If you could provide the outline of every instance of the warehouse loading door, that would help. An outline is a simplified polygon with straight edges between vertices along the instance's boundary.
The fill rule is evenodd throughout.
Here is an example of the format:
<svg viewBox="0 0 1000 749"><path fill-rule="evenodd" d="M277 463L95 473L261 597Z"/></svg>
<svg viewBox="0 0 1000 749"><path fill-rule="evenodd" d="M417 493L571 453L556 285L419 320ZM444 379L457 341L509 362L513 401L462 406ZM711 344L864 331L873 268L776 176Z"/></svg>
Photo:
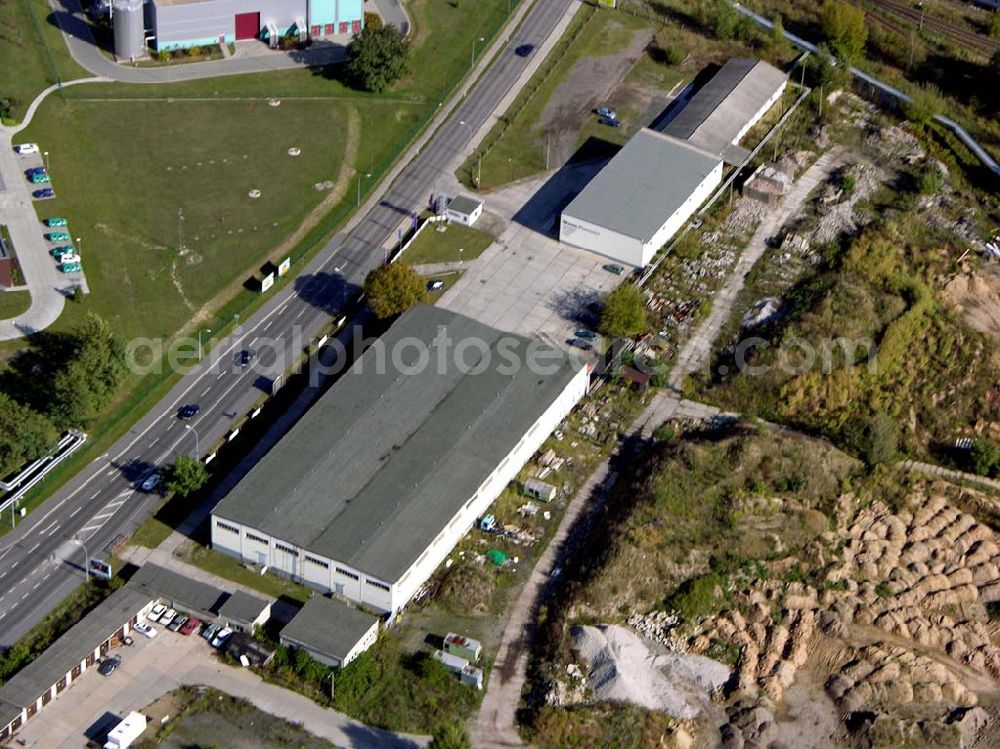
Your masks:
<svg viewBox="0 0 1000 749"><path fill-rule="evenodd" d="M254 12L252 13L243 13L235 15L235 37L237 41L253 39L257 37L260 31L260 12Z"/></svg>

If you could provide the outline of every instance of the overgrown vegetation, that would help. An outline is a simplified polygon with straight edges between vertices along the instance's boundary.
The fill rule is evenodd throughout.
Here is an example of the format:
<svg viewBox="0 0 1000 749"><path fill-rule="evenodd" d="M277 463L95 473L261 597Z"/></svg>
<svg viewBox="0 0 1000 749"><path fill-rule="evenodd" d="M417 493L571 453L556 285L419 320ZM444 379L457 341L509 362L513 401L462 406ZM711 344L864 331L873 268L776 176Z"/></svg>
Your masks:
<svg viewBox="0 0 1000 749"><path fill-rule="evenodd" d="M427 300L427 288L425 280L417 274L409 263L399 261L379 266L369 273L363 285L367 304L379 319L386 319L401 314L414 305Z"/></svg>

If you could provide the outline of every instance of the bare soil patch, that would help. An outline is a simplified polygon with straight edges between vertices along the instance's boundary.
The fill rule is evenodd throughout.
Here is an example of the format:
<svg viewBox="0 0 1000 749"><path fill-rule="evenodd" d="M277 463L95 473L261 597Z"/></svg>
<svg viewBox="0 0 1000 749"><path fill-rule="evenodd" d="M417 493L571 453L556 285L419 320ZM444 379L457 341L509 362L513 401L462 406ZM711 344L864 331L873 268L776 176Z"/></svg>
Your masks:
<svg viewBox="0 0 1000 749"><path fill-rule="evenodd" d="M1000 339L1000 273L990 267L984 270L966 273L955 277L944 287L943 294L946 301L954 307L974 330Z"/></svg>

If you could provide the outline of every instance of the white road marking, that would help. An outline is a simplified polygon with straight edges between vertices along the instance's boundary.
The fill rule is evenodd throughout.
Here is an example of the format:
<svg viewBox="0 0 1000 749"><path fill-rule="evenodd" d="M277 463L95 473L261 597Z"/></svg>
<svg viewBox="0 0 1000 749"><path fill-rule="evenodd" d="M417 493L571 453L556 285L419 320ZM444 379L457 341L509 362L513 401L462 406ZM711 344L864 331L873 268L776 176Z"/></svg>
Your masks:
<svg viewBox="0 0 1000 749"><path fill-rule="evenodd" d="M39 588L41 584L41 581L39 581L35 583L32 589L33 590L35 590Z"/></svg>
<svg viewBox="0 0 1000 749"><path fill-rule="evenodd" d="M28 553L30 554L34 552L40 545L40 542L38 542L30 549Z"/></svg>
<svg viewBox="0 0 1000 749"><path fill-rule="evenodd" d="M211 385L205 389L202 393L203 396L208 394L211 391L212 387Z"/></svg>
<svg viewBox="0 0 1000 749"><path fill-rule="evenodd" d="M77 514L82 510L82 506L78 507L72 512L70 516L71 518Z"/></svg>
<svg viewBox="0 0 1000 749"><path fill-rule="evenodd" d="M31 594L29 593L25 593L21 598L22 601L26 599Z"/></svg>
<svg viewBox="0 0 1000 749"><path fill-rule="evenodd" d="M7 575L9 573L6 570L1 573L0 574L0 579L1 579Z"/></svg>

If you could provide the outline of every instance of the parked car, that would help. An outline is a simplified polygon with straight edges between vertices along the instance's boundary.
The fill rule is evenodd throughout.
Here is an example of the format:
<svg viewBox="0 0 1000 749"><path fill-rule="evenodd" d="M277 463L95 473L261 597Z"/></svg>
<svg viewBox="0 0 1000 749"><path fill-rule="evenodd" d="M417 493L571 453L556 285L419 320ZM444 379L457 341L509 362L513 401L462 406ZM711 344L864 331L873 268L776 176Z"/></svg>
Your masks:
<svg viewBox="0 0 1000 749"><path fill-rule="evenodd" d="M47 170L42 166L37 167L33 167L25 170L25 176L29 178L37 174L46 174Z"/></svg>
<svg viewBox="0 0 1000 749"><path fill-rule="evenodd" d="M34 184L46 184L51 182L49 175L44 173L37 173L30 176L30 181Z"/></svg>
<svg viewBox="0 0 1000 749"><path fill-rule="evenodd" d="M606 264L601 267L606 271L616 275L623 275L624 271L625 271L624 267L618 264Z"/></svg>
<svg viewBox="0 0 1000 749"><path fill-rule="evenodd" d="M211 646L216 649L218 649L222 647L233 633L233 630L228 627L225 627L218 631L214 638L211 641Z"/></svg>
<svg viewBox="0 0 1000 749"><path fill-rule="evenodd" d="M200 410L200 406L196 404L188 404L181 407L178 411L178 418L182 420L189 420L196 416Z"/></svg>
<svg viewBox="0 0 1000 749"><path fill-rule="evenodd" d="M22 143L14 146L15 152L21 155L35 154L39 153L39 148L37 144L33 143Z"/></svg>
<svg viewBox="0 0 1000 749"><path fill-rule="evenodd" d="M518 56L523 58L529 56L536 46L532 44L523 44L515 47L515 54Z"/></svg>
<svg viewBox="0 0 1000 749"><path fill-rule="evenodd" d="M157 634L156 630L150 624L143 622L139 622L132 627L133 630L142 634L146 637L150 639L154 638Z"/></svg>
<svg viewBox="0 0 1000 749"><path fill-rule="evenodd" d="M70 251L68 252L64 251L59 254L58 259L61 264L68 265L81 265L81 257Z"/></svg>
<svg viewBox="0 0 1000 749"><path fill-rule="evenodd" d="M156 604L146 616L147 621L152 622L157 622L166 610L166 606L162 604Z"/></svg>
<svg viewBox="0 0 1000 749"><path fill-rule="evenodd" d="M121 665L122 659L120 655L114 655L116 656L107 657L101 662L98 668L99 673L104 676L110 676Z"/></svg>
<svg viewBox="0 0 1000 749"><path fill-rule="evenodd" d="M608 127L617 128L621 126L621 121L616 118L607 117L603 117L599 119L599 123Z"/></svg>
<svg viewBox="0 0 1000 749"><path fill-rule="evenodd" d="M198 630L201 627L202 623L198 618L190 618L179 629L180 634L187 636Z"/></svg>
<svg viewBox="0 0 1000 749"><path fill-rule="evenodd" d="M170 631L177 632L188 622L188 617L181 615L177 615L173 620L167 627Z"/></svg>
<svg viewBox="0 0 1000 749"><path fill-rule="evenodd" d="M255 351L251 349L247 349L237 353L234 358L234 363L242 368L246 368L252 362L256 355Z"/></svg>
<svg viewBox="0 0 1000 749"><path fill-rule="evenodd" d="M206 626L204 630L200 634L200 636L210 642L212 641L215 636L221 628L219 624L211 623Z"/></svg>
<svg viewBox="0 0 1000 749"><path fill-rule="evenodd" d="M433 292L442 289L444 286L444 281L435 279L427 283L427 290Z"/></svg>
<svg viewBox="0 0 1000 749"><path fill-rule="evenodd" d="M68 225L68 220L62 217L48 217L44 222L47 227L52 228L64 227Z"/></svg>
<svg viewBox="0 0 1000 749"><path fill-rule="evenodd" d="M142 491L149 493L153 491L158 485L161 478L159 474L154 472L147 477L143 482L141 486Z"/></svg>
<svg viewBox="0 0 1000 749"><path fill-rule="evenodd" d="M169 608L161 617L159 623L165 627L169 627L169 626L177 615L176 609Z"/></svg>
<svg viewBox="0 0 1000 749"><path fill-rule="evenodd" d="M56 246L50 250L50 255L55 258L60 259L64 256L74 254L75 248L70 245Z"/></svg>
<svg viewBox="0 0 1000 749"><path fill-rule="evenodd" d="M62 231L58 231L54 232L51 232L46 235L46 237L49 241L56 242L66 242L71 240L69 233Z"/></svg>
<svg viewBox="0 0 1000 749"><path fill-rule="evenodd" d="M587 330L578 330L575 334L577 338L580 338L588 340L595 340L599 337L595 332Z"/></svg>
<svg viewBox="0 0 1000 749"><path fill-rule="evenodd" d="M617 114L615 110L609 107L603 106L596 109L595 112L599 117L617 120Z"/></svg>
<svg viewBox="0 0 1000 749"><path fill-rule="evenodd" d="M82 271L82 267L81 263L77 262L67 262L59 264L58 269L63 273L76 273Z"/></svg>
<svg viewBox="0 0 1000 749"><path fill-rule="evenodd" d="M32 194L35 199L50 199L55 197L54 190L51 188L42 188L44 189L35 190Z"/></svg>
<svg viewBox="0 0 1000 749"><path fill-rule="evenodd" d="M593 345L587 341L577 338L572 338L567 341L568 344L584 351L590 351L593 349Z"/></svg>

